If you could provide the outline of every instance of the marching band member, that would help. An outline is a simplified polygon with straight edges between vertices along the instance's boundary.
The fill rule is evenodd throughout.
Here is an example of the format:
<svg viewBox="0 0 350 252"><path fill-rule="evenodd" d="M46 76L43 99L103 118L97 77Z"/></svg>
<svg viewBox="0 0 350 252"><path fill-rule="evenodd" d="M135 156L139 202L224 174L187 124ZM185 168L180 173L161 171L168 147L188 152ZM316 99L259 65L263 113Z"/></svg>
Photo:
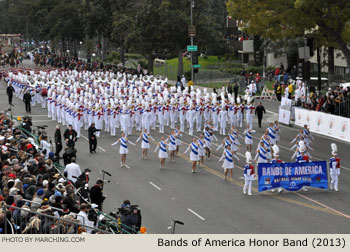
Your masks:
<svg viewBox="0 0 350 252"><path fill-rule="evenodd" d="M199 153L198 151L199 157L199 166L204 165L204 158L206 154L205 151L205 142L203 134L201 133L199 136L198 140L199 146Z"/></svg>
<svg viewBox="0 0 350 252"><path fill-rule="evenodd" d="M243 121L243 113L244 107L241 103L241 100L238 96L237 101L237 103L235 108L236 114L236 125L237 127L241 127L242 129Z"/></svg>
<svg viewBox="0 0 350 252"><path fill-rule="evenodd" d="M270 123L268 129L267 128L268 132L268 136L270 137L270 141L272 145L275 145L276 143L276 132L273 126L275 125L272 123Z"/></svg>
<svg viewBox="0 0 350 252"><path fill-rule="evenodd" d="M168 156L167 151L167 145L165 141L164 142L164 137L161 137L161 141L158 144L154 152L156 152L159 147L159 151L158 156L160 160L160 169L165 169L165 160Z"/></svg>
<svg viewBox="0 0 350 252"><path fill-rule="evenodd" d="M252 133L257 132L254 130L250 129L249 123L248 125L247 123L247 128L244 132L245 136L245 141L246 147L248 152L251 152L253 143Z"/></svg>
<svg viewBox="0 0 350 252"><path fill-rule="evenodd" d="M296 158L296 162L302 163L305 162L310 162L309 157L310 156L306 155L306 146L304 141L300 141L299 144L298 154ZM304 186L303 185L302 190L307 191L308 191L306 187Z"/></svg>
<svg viewBox="0 0 350 252"><path fill-rule="evenodd" d="M196 173L197 163L199 160L199 152L198 154L199 148L199 144L195 137L194 139L193 137L192 141L193 142L189 144L188 147L184 153L187 153L189 149L191 149L190 158L190 159L192 162L192 173Z"/></svg>
<svg viewBox="0 0 350 252"><path fill-rule="evenodd" d="M337 145L333 143L331 145L332 152L332 156L330 159L329 164L330 172L329 172L331 177L330 188L332 190L338 191L338 181L340 173L340 159L341 158L337 157Z"/></svg>
<svg viewBox="0 0 350 252"><path fill-rule="evenodd" d="M234 167L233 157L234 157L238 160L239 160L237 156L235 154L233 150L232 152L230 145L227 145L225 149L224 150L223 154L219 161L221 161L224 157L225 159L223 163L223 166L222 166L224 169L225 180L227 180L227 176L229 169L230 171L231 181L233 178L233 174L232 170Z"/></svg>
<svg viewBox="0 0 350 252"><path fill-rule="evenodd" d="M252 164L253 160L250 152L246 152L245 154L246 158L246 164L244 167L244 177L245 183L243 189L243 194L246 194L248 188L248 195L250 196L253 194L251 193L252 181L253 181L255 176L254 171L254 167Z"/></svg>
<svg viewBox="0 0 350 252"><path fill-rule="evenodd" d="M169 146L168 148L170 152L170 160L173 164L175 161L174 162L175 156L175 154L177 146L176 143L177 136L175 130L172 130L171 133L168 138L167 141L169 140Z"/></svg>
<svg viewBox="0 0 350 252"><path fill-rule="evenodd" d="M226 105L224 100L222 100L221 109L219 113L220 125L220 133L221 135L225 135L225 131L227 122L227 110Z"/></svg>
<svg viewBox="0 0 350 252"><path fill-rule="evenodd" d="M257 164L260 163L268 163L268 154L263 141L260 141L259 146L256 151L256 155L254 159L254 160L259 159L257 160Z"/></svg>
<svg viewBox="0 0 350 252"><path fill-rule="evenodd" d="M251 104L251 97L248 97L247 100L247 106L245 106L246 112L246 118L247 124L248 124L250 129L252 129L253 119L252 120L253 111L255 108L256 107Z"/></svg>
<svg viewBox="0 0 350 252"><path fill-rule="evenodd" d="M119 152L121 156L121 167L125 167L126 165L126 156L128 152L128 143L129 143L135 146L135 144L128 140L125 136L124 132L123 132L118 140L112 144L110 145L113 146L119 143L120 141L120 147Z"/></svg>
<svg viewBox="0 0 350 252"><path fill-rule="evenodd" d="M284 162L280 159L279 158L279 147L277 145L273 145L272 147L273 151L273 154L275 158L270 161L270 163L282 163ZM281 193L283 191L282 187L279 187L278 189L278 193ZM273 192L276 190L272 189L271 188L271 192Z"/></svg>
<svg viewBox="0 0 350 252"><path fill-rule="evenodd" d="M177 125L175 130L176 138L176 148L175 155L178 156L179 149L182 142L180 139L182 136L180 129L179 125L178 127Z"/></svg>
<svg viewBox="0 0 350 252"><path fill-rule="evenodd" d="M147 159L148 149L150 148L149 139L150 138L154 141L155 141L153 137L148 134L146 129L144 129L140 136L136 141L136 143L142 138L141 146L142 152L142 159Z"/></svg>
<svg viewBox="0 0 350 252"><path fill-rule="evenodd" d="M206 154L208 160L210 160L211 149L211 145L212 139L214 135L213 136L212 129L209 127L211 126L206 126L206 128L204 130L204 138Z"/></svg>

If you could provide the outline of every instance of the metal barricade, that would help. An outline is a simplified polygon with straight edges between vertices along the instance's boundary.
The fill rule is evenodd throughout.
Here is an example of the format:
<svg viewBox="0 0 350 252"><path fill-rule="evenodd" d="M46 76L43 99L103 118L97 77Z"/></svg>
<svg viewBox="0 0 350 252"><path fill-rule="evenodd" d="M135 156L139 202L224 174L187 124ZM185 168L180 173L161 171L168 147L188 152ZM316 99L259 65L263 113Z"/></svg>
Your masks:
<svg viewBox="0 0 350 252"><path fill-rule="evenodd" d="M3 218L4 228L3 233L8 234L80 234L87 230L88 230L94 233L103 234L113 234L113 232L92 226L86 225L81 223L75 218L71 220L65 217L59 217L52 215L41 213L35 212L25 208L20 208L12 206L3 205L1 209L3 214Z"/></svg>

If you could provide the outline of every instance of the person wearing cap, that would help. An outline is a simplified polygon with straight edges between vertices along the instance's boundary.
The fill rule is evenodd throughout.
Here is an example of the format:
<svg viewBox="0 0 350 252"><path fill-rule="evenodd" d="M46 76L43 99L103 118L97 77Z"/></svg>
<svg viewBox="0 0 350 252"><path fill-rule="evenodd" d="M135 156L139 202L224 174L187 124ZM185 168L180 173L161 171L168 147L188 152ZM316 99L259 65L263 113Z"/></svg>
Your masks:
<svg viewBox="0 0 350 252"><path fill-rule="evenodd" d="M41 188L37 190L36 195L35 195L32 203L31 204L31 211L32 211L36 212L39 207L41 206L45 192L43 188L42 190Z"/></svg>
<svg viewBox="0 0 350 252"><path fill-rule="evenodd" d="M77 189L83 186L87 183L89 182L89 177L91 170L88 168L86 168L83 172L77 179L75 183L75 186Z"/></svg>
<svg viewBox="0 0 350 252"><path fill-rule="evenodd" d="M246 158L246 164L244 167L244 177L245 183L243 189L243 194L246 194L248 188L248 195L251 196L252 194L251 192L252 182L254 179L255 174L254 173L254 167L251 162L255 162L252 159L251 153L247 151L245 154Z"/></svg>
<svg viewBox="0 0 350 252"><path fill-rule="evenodd" d="M330 189L336 191L338 191L338 184L340 172L340 159L337 155L337 146L334 142L333 144L332 142L331 147L332 153L331 151L332 156L329 161L329 171L331 179L330 185Z"/></svg>

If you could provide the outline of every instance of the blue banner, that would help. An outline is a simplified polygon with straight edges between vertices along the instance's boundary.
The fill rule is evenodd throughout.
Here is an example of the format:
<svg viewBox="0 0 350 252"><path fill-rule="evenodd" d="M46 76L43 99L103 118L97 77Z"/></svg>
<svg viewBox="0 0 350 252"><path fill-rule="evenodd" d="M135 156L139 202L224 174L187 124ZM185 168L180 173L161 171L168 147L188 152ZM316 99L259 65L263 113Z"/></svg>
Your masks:
<svg viewBox="0 0 350 252"><path fill-rule="evenodd" d="M272 189L281 187L289 191L295 191L299 190L304 186L315 187L317 188L328 189L328 184L327 161L317 161L313 162L279 163L258 163L258 174L259 192Z"/></svg>

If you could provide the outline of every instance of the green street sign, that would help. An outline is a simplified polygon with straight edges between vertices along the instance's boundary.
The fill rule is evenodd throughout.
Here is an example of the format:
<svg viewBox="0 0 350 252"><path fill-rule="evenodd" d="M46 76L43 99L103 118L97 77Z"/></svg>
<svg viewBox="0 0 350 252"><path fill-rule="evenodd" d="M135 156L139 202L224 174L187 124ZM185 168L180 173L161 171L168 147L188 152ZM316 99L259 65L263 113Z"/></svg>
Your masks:
<svg viewBox="0 0 350 252"><path fill-rule="evenodd" d="M200 64L196 64L198 65L193 65L193 68L200 68Z"/></svg>
<svg viewBox="0 0 350 252"><path fill-rule="evenodd" d="M193 45L192 47L192 45L188 45L187 47L187 51L197 51L198 50L198 46L197 45Z"/></svg>

